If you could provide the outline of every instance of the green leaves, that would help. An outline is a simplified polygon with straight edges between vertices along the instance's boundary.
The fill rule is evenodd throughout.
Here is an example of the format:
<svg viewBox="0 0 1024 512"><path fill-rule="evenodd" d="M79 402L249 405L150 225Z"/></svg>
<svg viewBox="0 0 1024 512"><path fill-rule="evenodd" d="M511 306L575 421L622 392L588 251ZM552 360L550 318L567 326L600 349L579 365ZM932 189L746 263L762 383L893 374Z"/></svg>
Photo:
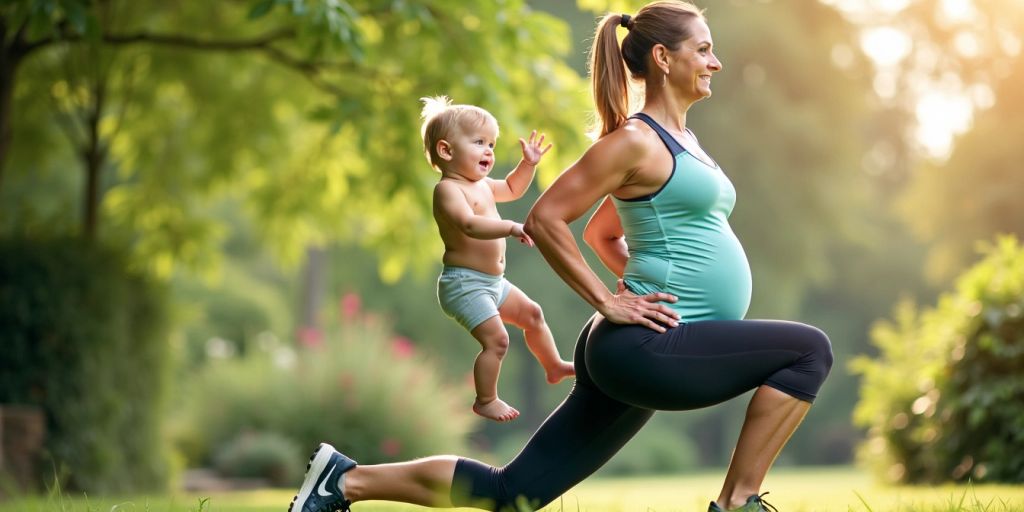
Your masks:
<svg viewBox="0 0 1024 512"><path fill-rule="evenodd" d="M583 150L582 124L586 105L581 78L561 60L571 38L563 22L528 8L522 0L479 3L414 0L366 3L331 0L256 0L245 3L197 3L172 7L161 1L110 3L99 28L102 34L131 35L130 42L99 41L101 52L79 52L76 41L45 46L19 69L13 126L18 139L2 194L5 212L34 206L59 190L63 201L74 205L81 200L62 191L79 183L81 136L70 146L60 125L53 121L51 92L67 89L60 83L105 83L103 102L86 87L80 96L81 113L95 107L103 130L101 144L111 149L102 174L104 205L99 236L134 240L141 260L167 274L179 263L215 264L221 221L203 212L223 201L239 200L283 262L295 261L307 244L352 239L388 255L385 272L392 277L433 260L440 247L432 226L428 194L436 176L423 159L419 131L419 97L441 93L491 110L503 125L498 157L510 168L519 159L517 139L536 127L557 144L540 171L547 181ZM52 32L63 26L87 27L96 17L87 1L53 0L4 4L4 15L30 16ZM34 177L47 158L62 171L62 189ZM58 212L74 224L73 208ZM57 144L68 152L42 151Z"/></svg>
<svg viewBox="0 0 1024 512"><path fill-rule="evenodd" d="M97 21L94 14L89 10L90 2L83 0L6 0L0 4L0 16L6 19L7 26L15 28L25 26L27 30L27 36L31 38L54 37L69 35L83 35L94 37L99 34ZM10 37L15 31L11 30L5 36Z"/></svg>
<svg viewBox="0 0 1024 512"><path fill-rule="evenodd" d="M260 0L253 3L248 15L248 19L253 20L261 17L269 13L274 6L280 2L277 0Z"/></svg>
<svg viewBox="0 0 1024 512"><path fill-rule="evenodd" d="M935 307L919 311L909 303L898 309L895 320L878 324L872 335L881 355L875 359L864 356L856 360L853 369L864 376L861 401L856 408L855 421L871 430L863 451L866 460L892 479L916 483L975 480L1019 482L1024 474L1024 440L1019 430L1024 411L1024 320L1021 314L1024 291L1024 250L1014 237L1002 237L987 248L985 258L958 279L956 290L943 295Z"/></svg>

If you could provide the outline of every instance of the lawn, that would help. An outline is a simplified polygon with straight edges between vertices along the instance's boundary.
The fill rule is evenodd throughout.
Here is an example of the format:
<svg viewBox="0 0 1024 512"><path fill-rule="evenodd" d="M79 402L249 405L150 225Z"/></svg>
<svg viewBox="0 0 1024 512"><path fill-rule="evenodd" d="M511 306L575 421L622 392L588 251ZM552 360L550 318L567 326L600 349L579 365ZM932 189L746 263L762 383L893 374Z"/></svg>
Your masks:
<svg viewBox="0 0 1024 512"><path fill-rule="evenodd" d="M925 487L888 487L874 484L869 476L854 468L779 468L770 475L763 489L771 492L765 499L783 512L917 512L991 512L1024 511L1024 486L991 485ZM610 479L596 478L585 481L544 510L548 512L635 512L706 511L709 500L717 495L722 472L672 476ZM63 496L0 503L1 512L284 512L295 490L262 490L210 495L173 495L123 499ZM419 507L377 502L363 502L354 507L356 512L404 512L424 509Z"/></svg>

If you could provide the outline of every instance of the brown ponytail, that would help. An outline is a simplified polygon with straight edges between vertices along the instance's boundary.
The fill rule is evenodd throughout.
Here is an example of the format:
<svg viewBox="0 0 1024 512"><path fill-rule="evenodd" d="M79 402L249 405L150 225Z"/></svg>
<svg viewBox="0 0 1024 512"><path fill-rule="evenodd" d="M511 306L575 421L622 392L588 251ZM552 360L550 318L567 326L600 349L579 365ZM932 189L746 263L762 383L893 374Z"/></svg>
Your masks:
<svg viewBox="0 0 1024 512"><path fill-rule="evenodd" d="M661 44L673 51L678 49L681 43L692 36L690 22L694 19L704 19L703 12L691 3L679 0L659 0L645 5L636 15L626 18L621 14L608 14L598 23L591 51L590 74L593 97L596 109L595 131L599 139L623 125L630 114L630 101L629 78L641 81L648 75L648 60L654 44ZM617 28L624 25L630 31L623 39L620 49L616 34Z"/></svg>
<svg viewBox="0 0 1024 512"><path fill-rule="evenodd" d="M596 130L598 139L621 126L629 115L628 86L626 70L620 50L616 32L622 20L622 14L608 14L599 22L591 51L590 73L593 97L596 109Z"/></svg>

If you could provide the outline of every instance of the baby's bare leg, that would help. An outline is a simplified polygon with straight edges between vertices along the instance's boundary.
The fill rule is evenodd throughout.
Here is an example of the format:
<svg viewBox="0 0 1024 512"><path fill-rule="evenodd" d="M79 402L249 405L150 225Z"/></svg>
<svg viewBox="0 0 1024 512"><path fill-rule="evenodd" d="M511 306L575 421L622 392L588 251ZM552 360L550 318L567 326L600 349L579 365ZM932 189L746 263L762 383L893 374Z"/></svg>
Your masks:
<svg viewBox="0 0 1024 512"><path fill-rule="evenodd" d="M517 418L519 412L498 398L497 383L500 372L502 360L507 351L509 343L509 337L499 316L494 316L479 325L470 332L481 345L482 349L475 361L473 372L476 395L476 400L473 406L473 411L484 417L497 421L507 421Z"/></svg>
<svg viewBox="0 0 1024 512"><path fill-rule="evenodd" d="M576 374L572 363L562 360L559 354L551 332L544 318L542 310L538 304L530 299L517 287L513 286L511 291L499 310L502 321L523 329L526 344L531 352L545 370L547 381L553 384Z"/></svg>

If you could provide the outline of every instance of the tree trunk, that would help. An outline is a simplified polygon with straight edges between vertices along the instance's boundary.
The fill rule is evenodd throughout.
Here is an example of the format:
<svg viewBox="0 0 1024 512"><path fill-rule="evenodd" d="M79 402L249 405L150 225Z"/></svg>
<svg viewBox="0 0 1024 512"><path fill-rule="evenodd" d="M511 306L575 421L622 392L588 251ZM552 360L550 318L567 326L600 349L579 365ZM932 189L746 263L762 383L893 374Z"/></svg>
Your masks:
<svg viewBox="0 0 1024 512"><path fill-rule="evenodd" d="M18 66L25 54L24 43L20 29L9 45L4 45L0 50L0 190L2 190L5 175L6 163L11 146L12 138L12 129L11 125L12 119L13 95L16 82L15 78ZM0 41L6 41L9 28L4 19L0 17Z"/></svg>
<svg viewBox="0 0 1024 512"><path fill-rule="evenodd" d="M98 213L100 202L100 178L106 155L100 135L100 122L105 104L106 82L101 78L95 84L92 110L88 113L86 121L89 134L89 139L82 151L86 174L83 207L83 235L88 240L95 240L97 232L98 220Z"/></svg>

